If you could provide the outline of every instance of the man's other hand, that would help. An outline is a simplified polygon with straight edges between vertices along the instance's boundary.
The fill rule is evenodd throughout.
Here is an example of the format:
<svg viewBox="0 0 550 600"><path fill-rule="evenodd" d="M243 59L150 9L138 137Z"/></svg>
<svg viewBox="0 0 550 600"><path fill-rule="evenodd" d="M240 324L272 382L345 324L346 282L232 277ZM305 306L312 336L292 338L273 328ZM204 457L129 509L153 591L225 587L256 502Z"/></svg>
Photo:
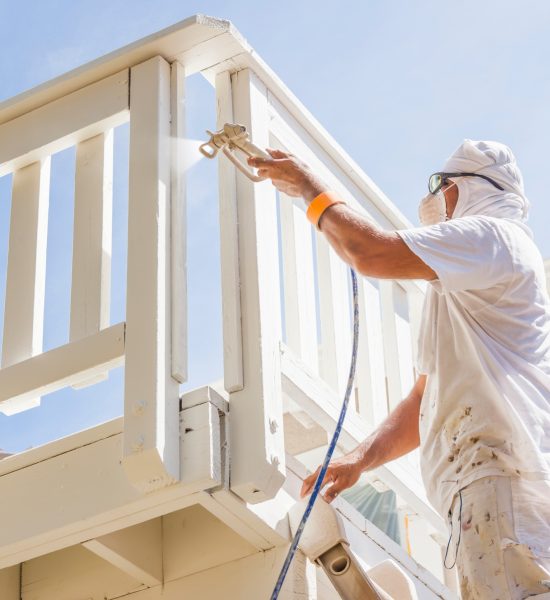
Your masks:
<svg viewBox="0 0 550 600"><path fill-rule="evenodd" d="M362 467L353 452L340 458L336 459L330 463L324 478L321 488L330 483L332 484L327 489L323 496L326 501L330 502L343 491L353 486L358 480L363 470ZM305 479L301 491L302 498L312 492L314 486L320 471L321 467L318 467L316 471Z"/></svg>

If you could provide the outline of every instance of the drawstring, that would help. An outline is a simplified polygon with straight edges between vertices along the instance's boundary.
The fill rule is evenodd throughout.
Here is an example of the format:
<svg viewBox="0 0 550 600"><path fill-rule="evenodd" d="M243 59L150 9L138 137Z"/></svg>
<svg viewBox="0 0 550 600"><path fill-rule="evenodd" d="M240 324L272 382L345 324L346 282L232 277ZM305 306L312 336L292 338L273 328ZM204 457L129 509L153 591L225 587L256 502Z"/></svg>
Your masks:
<svg viewBox="0 0 550 600"><path fill-rule="evenodd" d="M458 539L455 550L455 555L453 564L447 567L447 558L451 542L453 535L453 531L452 512L453 511L449 510L449 514L450 534L446 549L444 560L444 567L449 570L453 568L456 564L461 538L461 534L462 504L462 499L461 490L459 490L459 509L458 522L459 532Z"/></svg>

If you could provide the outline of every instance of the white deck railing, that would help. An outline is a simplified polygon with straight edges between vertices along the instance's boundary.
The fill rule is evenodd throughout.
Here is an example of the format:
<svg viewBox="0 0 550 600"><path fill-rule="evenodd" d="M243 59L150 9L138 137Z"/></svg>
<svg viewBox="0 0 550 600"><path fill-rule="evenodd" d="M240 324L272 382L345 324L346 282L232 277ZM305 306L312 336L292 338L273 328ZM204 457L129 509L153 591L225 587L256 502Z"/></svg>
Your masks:
<svg viewBox="0 0 550 600"><path fill-rule="evenodd" d="M0 410L8 415L38 405L40 396L65 386L91 385L104 377L107 370L125 363L122 461L129 480L141 492L152 492L181 480L178 385L187 378L185 239L185 173L182 169L185 77L200 70L216 88L218 126L230 121L246 124L256 145L285 148L301 157L353 206L385 227L400 228L409 224L376 186L318 124L228 23L198 16L0 105L0 174L14 173L0 386ZM321 235L311 230L300 201L278 196L270 183L253 184L222 157L219 164L221 259L224 348L224 384L230 406L230 490L252 505L275 497L285 478L284 416L303 411L322 429L332 429L346 379L351 347L350 295L347 269ZM423 291L415 281L378 281L360 280L361 336L355 395L340 446L344 451L357 443L398 403L414 382L414 353ZM76 145L75 210L69 344L42 353L49 161L52 153ZM113 128L130 120L127 297L125 322L113 324L109 321ZM426 502L415 464L407 459L377 470L374 476L402 497L402 515L418 515L430 531L444 532L441 521Z"/></svg>

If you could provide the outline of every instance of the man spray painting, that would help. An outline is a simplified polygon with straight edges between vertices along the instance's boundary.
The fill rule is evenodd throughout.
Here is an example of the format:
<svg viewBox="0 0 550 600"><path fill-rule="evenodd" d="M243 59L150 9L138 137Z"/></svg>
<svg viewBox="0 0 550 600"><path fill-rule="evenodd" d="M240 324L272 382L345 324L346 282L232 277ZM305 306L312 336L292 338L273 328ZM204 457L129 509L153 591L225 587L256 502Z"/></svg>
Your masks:
<svg viewBox="0 0 550 600"><path fill-rule="evenodd" d="M421 278L428 281L420 335L417 371L421 373L409 395L369 437L351 453L332 462L325 477L327 501L355 483L363 471L373 469L420 446L422 474L431 503L449 523L450 536L446 566L457 563L463 598L501 599L550 598L550 302L547 293L543 261L526 224L529 204L524 192L522 176L510 148L497 142L465 140L447 161L442 170L429 177L429 193L420 204L422 227L397 231L384 231L340 201L308 166L293 156L277 150L270 151L271 159L251 158L249 164L286 194L304 197L311 218L342 258L365 276L401 279ZM305 480L302 495L311 492L316 473Z"/></svg>

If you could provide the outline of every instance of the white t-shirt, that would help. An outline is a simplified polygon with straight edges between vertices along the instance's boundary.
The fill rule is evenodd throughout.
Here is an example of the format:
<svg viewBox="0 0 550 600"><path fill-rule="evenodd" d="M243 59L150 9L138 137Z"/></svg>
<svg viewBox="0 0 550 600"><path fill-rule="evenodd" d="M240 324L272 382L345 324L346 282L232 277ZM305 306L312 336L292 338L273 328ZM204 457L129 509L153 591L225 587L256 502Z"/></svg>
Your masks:
<svg viewBox="0 0 550 600"><path fill-rule="evenodd" d="M550 480L550 302L547 293L543 261L525 226L515 220L475 215L453 219L440 224L397 232L412 251L436 272L437 279L429 283L425 299L419 343L418 371L428 375L420 410L421 468L429 499L442 516L446 517L455 493L473 481L489 475L509 475L531 480Z"/></svg>

